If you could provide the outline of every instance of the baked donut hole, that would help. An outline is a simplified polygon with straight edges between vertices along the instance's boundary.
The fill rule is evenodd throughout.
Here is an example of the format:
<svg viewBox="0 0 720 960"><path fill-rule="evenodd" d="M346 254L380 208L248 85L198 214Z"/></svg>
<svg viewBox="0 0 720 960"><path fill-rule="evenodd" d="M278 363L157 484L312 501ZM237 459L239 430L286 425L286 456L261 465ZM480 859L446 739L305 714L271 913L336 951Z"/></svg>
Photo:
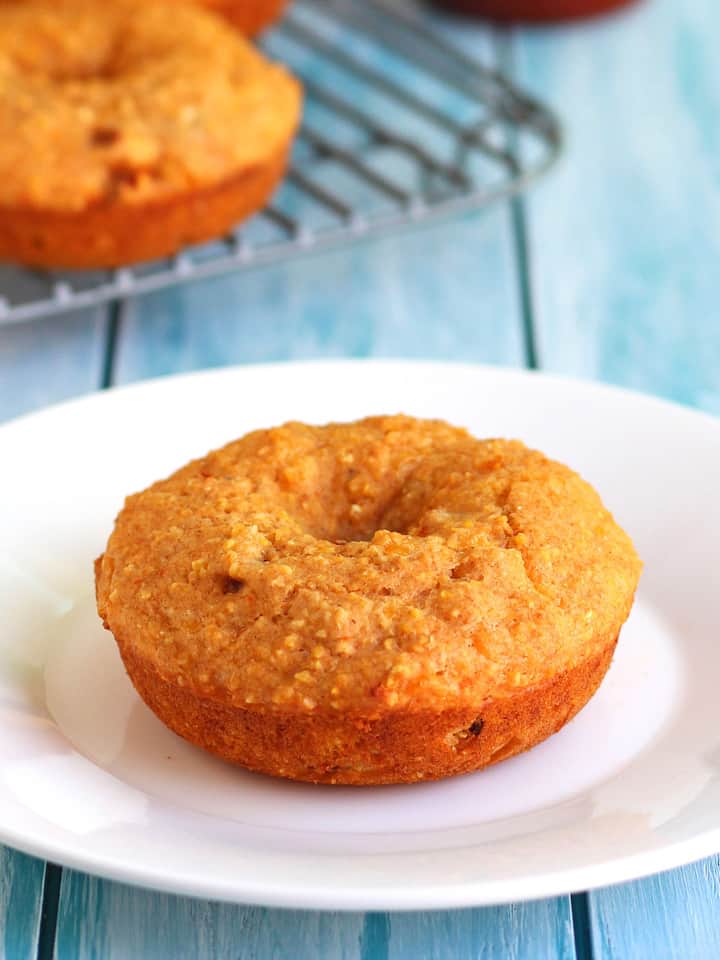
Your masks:
<svg viewBox="0 0 720 960"><path fill-rule="evenodd" d="M303 529L306 533L319 540L324 540L341 547L353 544L367 544L386 533L395 533L403 535L409 535L414 518L393 516L393 522L389 522L382 505L376 507L371 504L360 505L355 503L348 503L347 509L342 516L327 518L325 523L317 525L311 523Z"/></svg>

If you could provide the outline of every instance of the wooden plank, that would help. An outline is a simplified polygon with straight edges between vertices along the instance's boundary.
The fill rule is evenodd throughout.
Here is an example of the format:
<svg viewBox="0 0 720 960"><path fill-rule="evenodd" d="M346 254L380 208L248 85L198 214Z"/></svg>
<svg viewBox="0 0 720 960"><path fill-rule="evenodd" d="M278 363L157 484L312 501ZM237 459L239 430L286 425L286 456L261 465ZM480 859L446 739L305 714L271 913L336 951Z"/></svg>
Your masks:
<svg viewBox="0 0 720 960"><path fill-rule="evenodd" d="M573 933L567 897L502 907L439 913L392 915L387 960L416 960L421 956L435 960L542 960L575 960Z"/></svg>
<svg viewBox="0 0 720 960"><path fill-rule="evenodd" d="M0 325L0 421L97 389L101 377L103 342L103 312L87 311L81 314L55 317L46 320L5 327Z"/></svg>
<svg viewBox="0 0 720 960"><path fill-rule="evenodd" d="M43 862L5 847L0 847L0 930L2 934L0 941L0 956L5 960L29 960L36 956L44 867Z"/></svg>
<svg viewBox="0 0 720 960"><path fill-rule="evenodd" d="M56 953L57 960L116 960L136 957L145 960L190 960L231 957L241 960L272 958L292 958L296 960L317 960L318 956L342 960L360 960L364 918L358 914L341 915L245 908L152 893L118 884L103 883L69 870L65 875L61 897Z"/></svg>
<svg viewBox="0 0 720 960"><path fill-rule="evenodd" d="M553 102L565 120L569 147L562 166L526 203L532 305L541 363L545 368L614 382L720 413L720 332L716 266L720 257L720 169L717 164L717 110L720 105L720 67L711 44L718 13L713 0L656 0L592 25L517 33L513 40L513 56L518 79ZM591 949L595 960L632 960L717 956L720 939L720 864L716 857L685 869L589 895Z"/></svg>
<svg viewBox="0 0 720 960"><path fill-rule="evenodd" d="M570 916L552 900L512 907L432 913L384 914L336 914L242 908L179 897L148 893L119 884L100 883L78 873L66 872L61 899L61 916L56 944L56 960L88 960L99 957L108 960L142 956L146 960L195 960L200 957L234 957L240 960L416 960L421 956L441 960L575 960Z"/></svg>
<svg viewBox="0 0 720 960"><path fill-rule="evenodd" d="M513 46L519 79L554 104L565 121L568 145L563 163L532 194L528 209L532 293L542 366L549 369L615 382L720 412L720 309L717 266L720 261L720 204L717 115L720 104L720 66L712 40L718 21L715 0L653 0L591 25L522 32Z"/></svg>
<svg viewBox="0 0 720 960"><path fill-rule="evenodd" d="M591 898L594 955L597 960L673 960L677 958L692 958L696 960L715 960L720 952L720 858L715 857L690 866L648 879L604 890Z"/></svg>
<svg viewBox="0 0 720 960"><path fill-rule="evenodd" d="M268 268L217 279L145 298L132 313L120 343L116 369L119 382L201 367L250 362L343 356L360 357L372 355L474 360L495 363L522 363L522 340L517 318L517 305L508 217L501 208L482 215L471 216L452 224L435 226L296 261L283 268Z"/></svg>

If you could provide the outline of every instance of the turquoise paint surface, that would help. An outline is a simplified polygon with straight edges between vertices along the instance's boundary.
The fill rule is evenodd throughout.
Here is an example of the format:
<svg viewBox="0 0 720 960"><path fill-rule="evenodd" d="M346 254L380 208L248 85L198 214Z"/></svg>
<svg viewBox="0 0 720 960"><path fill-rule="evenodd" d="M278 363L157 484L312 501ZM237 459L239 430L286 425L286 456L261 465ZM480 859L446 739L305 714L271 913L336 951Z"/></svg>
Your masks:
<svg viewBox="0 0 720 960"><path fill-rule="evenodd" d="M43 862L7 848L0 847L0 955L6 960L31 960L35 955L39 925L44 866Z"/></svg>
<svg viewBox="0 0 720 960"><path fill-rule="evenodd" d="M519 905L474 910L395 914L346 914L273 910L216 904L198 900L150 893L68 872L63 883L56 949L57 960L142 957L147 960L189 960L231 957L240 960L416 960L424 957L447 960L575 960L572 931L566 898Z"/></svg>
<svg viewBox="0 0 720 960"><path fill-rule="evenodd" d="M79 315L57 317L31 324L23 324L6 328L0 327L0 422L11 418L98 388L103 350L103 321L96 313L86 312Z"/></svg>
<svg viewBox="0 0 720 960"><path fill-rule="evenodd" d="M145 298L136 305L121 341L116 369L119 382L207 366L239 363L340 356L395 356L521 363L522 349L517 317L517 287L507 211L500 208L453 223L431 226L412 233L401 233L334 252L310 257L287 266L227 277ZM432 269L419 267L430 262Z"/></svg>
<svg viewBox="0 0 720 960"><path fill-rule="evenodd" d="M553 103L567 123L567 152L558 169L535 191L527 204L532 294L542 365L548 369L611 381L720 413L720 297L720 170L717 113L720 97L720 67L713 42L720 12L714 0L652 0L588 27L531 31L515 37L513 47L518 78Z"/></svg>

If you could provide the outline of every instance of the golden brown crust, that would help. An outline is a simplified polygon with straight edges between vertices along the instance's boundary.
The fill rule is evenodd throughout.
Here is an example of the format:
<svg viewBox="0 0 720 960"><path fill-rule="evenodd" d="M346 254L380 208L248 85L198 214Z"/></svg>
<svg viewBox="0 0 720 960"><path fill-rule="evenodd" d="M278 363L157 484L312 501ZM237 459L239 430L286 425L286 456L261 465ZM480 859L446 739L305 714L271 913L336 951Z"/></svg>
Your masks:
<svg viewBox="0 0 720 960"><path fill-rule="evenodd" d="M254 36L274 23L281 15L287 5L288 0L201 0L202 4L226 18L234 27L246 36Z"/></svg>
<svg viewBox="0 0 720 960"><path fill-rule="evenodd" d="M616 644L615 636L590 658L536 686L468 707L440 711L390 712L371 720L361 717L307 714L238 708L198 697L188 689L166 681L130 648L119 645L128 674L141 697L163 722L184 739L229 761L258 772L301 781L362 786L434 780L475 771L525 751L557 732L582 709L598 688L609 667Z"/></svg>
<svg viewBox="0 0 720 960"><path fill-rule="evenodd" d="M237 223L262 208L279 182L287 165L288 147L261 167L243 172L221 183L168 198L137 205L99 202L81 212L70 213L27 209L0 209L0 257L36 267L91 268L119 266L170 255L186 246L199 243L224 235Z"/></svg>
<svg viewBox="0 0 720 960"><path fill-rule="evenodd" d="M270 63L222 20L192 3L178 2L170 17L164 0L118 0L102 5L93 0L5 0L0 6L0 256L39 266L110 266L165 255L185 244L218 236L263 204L281 175L300 114L300 86L282 67Z"/></svg>
<svg viewBox="0 0 720 960"><path fill-rule="evenodd" d="M130 675L149 704L181 735L242 764L286 776L358 783L430 778L481 766L537 743L577 711L597 687L632 602L641 566L630 541L603 506L596 492L574 472L515 441L478 439L443 422L390 416L318 427L295 423L251 433L128 499L96 570L98 611L116 639ZM488 728L481 738L459 736L478 716ZM386 765L377 760L394 738L404 746ZM446 743L452 733L469 744Z"/></svg>

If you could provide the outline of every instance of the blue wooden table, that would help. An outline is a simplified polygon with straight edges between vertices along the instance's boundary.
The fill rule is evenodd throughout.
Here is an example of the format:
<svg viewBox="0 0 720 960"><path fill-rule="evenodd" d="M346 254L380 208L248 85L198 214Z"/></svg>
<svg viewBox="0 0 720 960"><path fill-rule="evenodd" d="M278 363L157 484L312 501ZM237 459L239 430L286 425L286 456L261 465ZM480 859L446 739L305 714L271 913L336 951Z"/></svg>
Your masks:
<svg viewBox="0 0 720 960"><path fill-rule="evenodd" d="M716 40L720 17L716 0L649 0L620 16L572 28L494 33L481 27L461 31L464 44L493 51L501 66L560 111L569 139L561 165L529 196L456 221L255 272L205 282L137 300L111 322L107 311L96 311L0 330L0 417L6 418L76 395L139 379L207 366L312 357L375 355L469 360L538 368L620 383L720 414L720 63ZM308 914L223 905L130 889L4 850L0 851L0 945L6 958L242 958L304 960L491 960L556 958L586 960L711 960L720 956L720 862L717 858L621 887L529 904L452 912L403 914Z"/></svg>

